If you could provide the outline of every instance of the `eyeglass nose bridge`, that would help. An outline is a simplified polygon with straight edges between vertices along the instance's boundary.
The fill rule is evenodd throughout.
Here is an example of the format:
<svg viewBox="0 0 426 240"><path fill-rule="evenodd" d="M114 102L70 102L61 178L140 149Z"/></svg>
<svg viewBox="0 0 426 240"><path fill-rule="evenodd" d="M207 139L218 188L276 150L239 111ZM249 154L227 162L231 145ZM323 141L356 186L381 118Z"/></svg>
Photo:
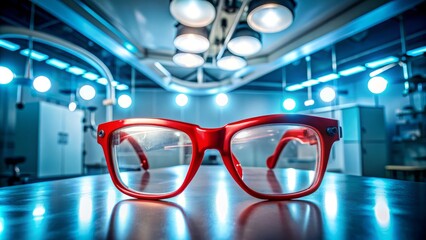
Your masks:
<svg viewBox="0 0 426 240"><path fill-rule="evenodd" d="M220 152L222 151L224 143L224 138L225 132L223 128L206 129L200 128L198 129L197 130L198 134L197 135L197 141L199 144L199 148L201 152L203 152L208 149L216 149Z"/></svg>

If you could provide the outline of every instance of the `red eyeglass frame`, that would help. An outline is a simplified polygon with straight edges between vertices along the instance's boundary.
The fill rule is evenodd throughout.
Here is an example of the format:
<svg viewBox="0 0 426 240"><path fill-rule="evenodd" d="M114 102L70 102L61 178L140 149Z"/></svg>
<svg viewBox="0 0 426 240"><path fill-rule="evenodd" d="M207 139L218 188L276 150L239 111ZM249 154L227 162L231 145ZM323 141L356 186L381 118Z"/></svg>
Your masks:
<svg viewBox="0 0 426 240"><path fill-rule="evenodd" d="M285 200L309 195L318 189L325 173L331 148L334 142L340 139L338 120L307 115L295 114L276 114L251 118L228 124L220 128L207 129L193 124L167 119L141 118L117 120L98 125L98 143L102 146L110 175L115 186L123 193L135 198L156 200L157 199L171 198L181 193L188 185L195 175L202 162L205 149L217 149L221 154L224 164L228 171L239 186L250 195L257 198L275 200ZM241 169L238 162L231 152L231 141L234 134L241 130L261 125L274 124L280 124L293 124L308 127L317 133L321 147L320 152L319 160L314 181L310 187L304 190L298 192L280 195L259 193L253 190L246 185L241 178ZM118 177L112 156L112 133L120 128L144 125L163 127L169 128L181 131L187 134L191 140L192 144L192 157L187 174L182 184L176 191L164 194L145 194L131 190L124 186ZM135 149L135 144L131 142L130 136L120 136L120 141L127 139ZM141 149L138 153L142 165L142 160L147 160L146 157L141 157ZM268 167L272 168L276 164L267 163ZM282 141L282 145L287 144Z"/></svg>

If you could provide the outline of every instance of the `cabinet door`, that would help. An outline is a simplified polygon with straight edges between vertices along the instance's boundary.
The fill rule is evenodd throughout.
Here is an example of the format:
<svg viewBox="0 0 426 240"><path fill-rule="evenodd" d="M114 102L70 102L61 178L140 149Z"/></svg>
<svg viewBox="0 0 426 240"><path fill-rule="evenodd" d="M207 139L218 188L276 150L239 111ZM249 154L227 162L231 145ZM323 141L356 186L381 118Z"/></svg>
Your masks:
<svg viewBox="0 0 426 240"><path fill-rule="evenodd" d="M386 132L385 125L384 112L383 108L372 108L364 107L360 109L360 119L361 123L360 126L362 141L380 141L386 139Z"/></svg>
<svg viewBox="0 0 426 240"><path fill-rule="evenodd" d="M345 142L344 145L344 173L347 174L360 176L362 175L361 150L361 144L357 142Z"/></svg>
<svg viewBox="0 0 426 240"><path fill-rule="evenodd" d="M62 120L62 116L60 113L62 108L59 106L41 102L40 105L40 116L39 143L38 170L38 177L44 177L57 176L61 175L62 169L62 147L60 143L61 141Z"/></svg>
<svg viewBox="0 0 426 240"><path fill-rule="evenodd" d="M385 167L387 159L387 147L385 142L363 142L362 144L363 172L363 176L385 177Z"/></svg>
<svg viewBox="0 0 426 240"><path fill-rule="evenodd" d="M66 136L66 141L63 145L63 170L62 175L71 175L82 174L82 154L83 132L83 127L82 122L83 116L83 112L79 111L71 112L66 109L63 112L63 123L64 125L63 132Z"/></svg>

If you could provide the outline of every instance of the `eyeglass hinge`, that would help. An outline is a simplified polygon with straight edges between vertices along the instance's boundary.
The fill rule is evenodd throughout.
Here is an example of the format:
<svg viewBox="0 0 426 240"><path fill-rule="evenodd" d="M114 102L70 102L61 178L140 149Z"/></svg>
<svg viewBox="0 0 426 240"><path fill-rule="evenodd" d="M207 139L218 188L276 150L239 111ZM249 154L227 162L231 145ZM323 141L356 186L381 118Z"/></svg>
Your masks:
<svg viewBox="0 0 426 240"><path fill-rule="evenodd" d="M326 130L327 134L332 137L338 133L338 128L336 127L328 127Z"/></svg>

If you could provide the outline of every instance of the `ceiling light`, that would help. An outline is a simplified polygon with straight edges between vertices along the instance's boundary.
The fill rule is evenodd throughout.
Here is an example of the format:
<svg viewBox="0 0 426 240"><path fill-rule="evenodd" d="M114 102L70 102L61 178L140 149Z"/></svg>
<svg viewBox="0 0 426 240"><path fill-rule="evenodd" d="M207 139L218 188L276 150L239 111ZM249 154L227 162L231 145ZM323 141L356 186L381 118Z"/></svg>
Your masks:
<svg viewBox="0 0 426 240"><path fill-rule="evenodd" d="M296 104L295 100L291 98L288 98L283 101L283 106L285 110L289 111L293 110L296 106Z"/></svg>
<svg viewBox="0 0 426 240"><path fill-rule="evenodd" d="M77 106L76 102L73 101L69 103L68 107L69 111L70 111L72 112L76 110Z"/></svg>
<svg viewBox="0 0 426 240"><path fill-rule="evenodd" d="M368 83L368 87L369 91L375 94L379 94L383 92L387 87L388 81L382 77L378 76L370 79Z"/></svg>
<svg viewBox="0 0 426 240"><path fill-rule="evenodd" d="M66 71L73 74L78 76L83 74L87 71L78 67L73 66L68 68L67 67Z"/></svg>
<svg viewBox="0 0 426 240"><path fill-rule="evenodd" d="M187 26L194 27L203 27L209 25L215 18L216 11L214 6L209 1L201 0L173 0L170 4L170 11L172 15L178 22Z"/></svg>
<svg viewBox="0 0 426 240"><path fill-rule="evenodd" d="M94 81L95 80L99 78L99 75L95 74L91 72L86 72L82 77L87 79L90 80Z"/></svg>
<svg viewBox="0 0 426 240"><path fill-rule="evenodd" d="M229 51L236 55L243 56L249 56L257 53L262 49L261 37L260 33L253 30L245 23L240 23L228 44L227 47Z"/></svg>
<svg viewBox="0 0 426 240"><path fill-rule="evenodd" d="M45 54L38 52L34 50L31 50L31 54L30 58L31 58L38 61L42 61L46 60L49 56ZM26 56L30 55L30 49L23 49L25 50L21 50L20 53L21 55Z"/></svg>
<svg viewBox="0 0 426 240"><path fill-rule="evenodd" d="M319 81L315 79L311 79L306 81L305 81L301 83L301 86L306 87L307 87L319 84Z"/></svg>
<svg viewBox="0 0 426 240"><path fill-rule="evenodd" d="M227 106L228 101L228 97L225 93L221 93L217 95L215 100L217 105L221 107L225 106L226 104Z"/></svg>
<svg viewBox="0 0 426 240"><path fill-rule="evenodd" d="M99 78L99 80L98 78L96 82L102 85L107 85L108 84L108 80L105 78Z"/></svg>
<svg viewBox="0 0 426 240"><path fill-rule="evenodd" d="M11 51L15 51L21 48L20 47L20 46L14 43L10 42L9 41L0 39L0 47L2 47Z"/></svg>
<svg viewBox="0 0 426 240"><path fill-rule="evenodd" d="M273 33L281 31L287 28L292 24L294 17L294 9L296 5L293 0L263 0L259 1L250 1L247 19L248 23L251 28L257 31L265 33Z"/></svg>
<svg viewBox="0 0 426 240"><path fill-rule="evenodd" d="M310 106L314 105L315 101L313 99L309 99L305 101L304 104L306 106Z"/></svg>
<svg viewBox="0 0 426 240"><path fill-rule="evenodd" d="M199 54L189 53L181 52L177 52L173 57L173 62L178 65L183 67L192 68L198 67L204 64L204 58Z"/></svg>
<svg viewBox="0 0 426 240"><path fill-rule="evenodd" d="M121 95L118 99L118 104L120 107L125 109L130 107L132 103L132 101L131 97L125 94Z"/></svg>
<svg viewBox="0 0 426 240"><path fill-rule="evenodd" d="M221 69L230 71L234 71L242 68L246 66L247 64L246 60L244 58L233 55L228 51L226 51L222 58L217 61L217 66Z"/></svg>
<svg viewBox="0 0 426 240"><path fill-rule="evenodd" d="M317 78L318 81L323 83L326 82L336 79L338 79L340 76L339 75L335 73L330 73L332 74L328 74Z"/></svg>
<svg viewBox="0 0 426 240"><path fill-rule="evenodd" d="M209 47L210 43L208 39L207 28L197 28L187 27L183 25L178 25L177 30L176 38L174 40L174 46L179 50L184 52L195 53L201 53L206 51Z"/></svg>
<svg viewBox="0 0 426 240"><path fill-rule="evenodd" d="M46 64L47 64L62 70L69 67L71 65L67 63L54 58L53 58L46 60Z"/></svg>
<svg viewBox="0 0 426 240"><path fill-rule="evenodd" d="M6 84L10 83L13 80L14 76L13 72L8 68L6 67L0 66L0 84Z"/></svg>
<svg viewBox="0 0 426 240"><path fill-rule="evenodd" d="M116 86L116 89L120 91L128 90L130 88L125 84L120 84Z"/></svg>
<svg viewBox="0 0 426 240"><path fill-rule="evenodd" d="M397 62L400 60L396 57L392 56L390 57L386 57L388 58L381 59L367 63L365 65L366 67L371 68L376 68L387 65L393 63Z"/></svg>
<svg viewBox="0 0 426 240"><path fill-rule="evenodd" d="M295 85L291 85L285 88L286 91L294 91L299 90L305 88L300 84L293 84Z"/></svg>
<svg viewBox="0 0 426 240"><path fill-rule="evenodd" d="M327 103L333 101L335 99L336 95L336 93L334 89L330 87L324 87L320 92L320 96L321 100Z"/></svg>
<svg viewBox="0 0 426 240"><path fill-rule="evenodd" d="M413 57L418 56L424 53L425 51L426 53L426 46L422 46L424 47L421 47L407 51L407 55L411 56Z"/></svg>
<svg viewBox="0 0 426 240"><path fill-rule="evenodd" d="M358 66L351 68L340 71L339 74L343 76L347 76L355 74L366 70L367 69L363 66Z"/></svg>
<svg viewBox="0 0 426 240"><path fill-rule="evenodd" d="M48 77L42 76L37 76L33 81L33 86L35 90L41 93L47 92L51 87L51 82Z"/></svg>
<svg viewBox="0 0 426 240"><path fill-rule="evenodd" d="M179 94L178 96L177 94L175 101L177 105L182 107L185 106L188 102L188 97L184 94Z"/></svg>
<svg viewBox="0 0 426 240"><path fill-rule="evenodd" d="M81 87L79 91L79 95L85 100L89 100L93 99L96 95L96 91L92 86L88 85L85 85Z"/></svg>

